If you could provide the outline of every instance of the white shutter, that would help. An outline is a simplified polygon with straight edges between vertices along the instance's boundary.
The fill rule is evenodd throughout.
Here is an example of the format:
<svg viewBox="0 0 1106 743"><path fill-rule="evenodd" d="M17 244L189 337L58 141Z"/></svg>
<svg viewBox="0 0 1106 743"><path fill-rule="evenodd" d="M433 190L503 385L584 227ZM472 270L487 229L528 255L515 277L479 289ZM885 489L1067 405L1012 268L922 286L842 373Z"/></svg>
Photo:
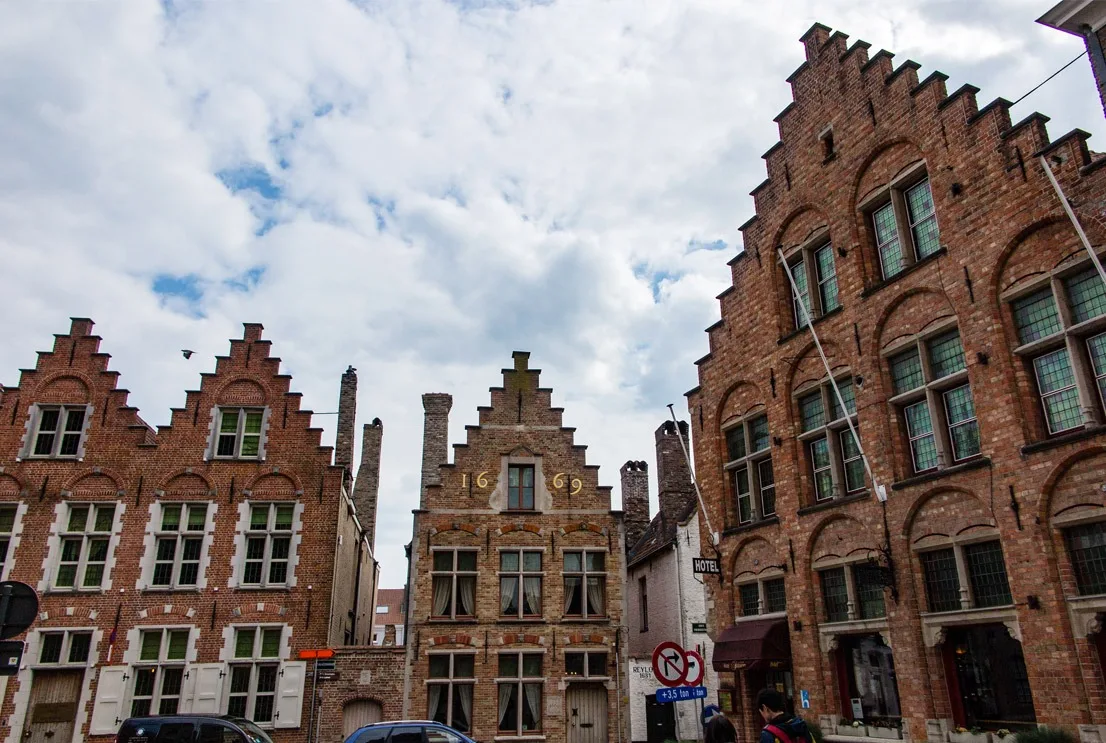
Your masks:
<svg viewBox="0 0 1106 743"><path fill-rule="evenodd" d="M116 733L121 723L127 716L123 708L125 697L125 682L129 677L127 673L128 666L113 666L100 668L96 695L89 730L89 735L112 735Z"/></svg>
<svg viewBox="0 0 1106 743"><path fill-rule="evenodd" d="M274 723L274 728L299 728L302 714L306 667L306 661L287 661L283 663L278 682L276 708Z"/></svg>
<svg viewBox="0 0 1106 743"><path fill-rule="evenodd" d="M189 676L187 684L192 693L187 694L188 706L184 711L196 714L217 714L221 712L223 682L226 672L226 666L222 663L211 663L207 664L191 664L188 669Z"/></svg>

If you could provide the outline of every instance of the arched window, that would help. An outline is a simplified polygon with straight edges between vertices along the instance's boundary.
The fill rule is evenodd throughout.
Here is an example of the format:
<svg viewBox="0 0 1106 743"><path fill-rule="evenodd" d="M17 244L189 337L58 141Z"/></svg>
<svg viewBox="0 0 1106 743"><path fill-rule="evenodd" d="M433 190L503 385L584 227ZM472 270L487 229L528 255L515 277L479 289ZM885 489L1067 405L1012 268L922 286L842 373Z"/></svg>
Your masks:
<svg viewBox="0 0 1106 743"><path fill-rule="evenodd" d="M846 371L834 374L844 404L842 409L829 378L798 392L796 396L801 431L799 437L805 450L808 470L813 482L813 501L822 502L860 492L865 488L864 468L858 445L849 428L849 422L857 426L855 391L851 374Z"/></svg>

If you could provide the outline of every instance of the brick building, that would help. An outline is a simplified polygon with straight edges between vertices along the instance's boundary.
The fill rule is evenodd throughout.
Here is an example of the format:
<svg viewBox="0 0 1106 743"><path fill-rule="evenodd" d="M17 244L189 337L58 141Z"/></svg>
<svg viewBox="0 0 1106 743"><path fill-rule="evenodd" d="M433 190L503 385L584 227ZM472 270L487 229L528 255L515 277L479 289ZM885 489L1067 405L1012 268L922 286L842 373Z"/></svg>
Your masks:
<svg viewBox="0 0 1106 743"><path fill-rule="evenodd" d="M384 645L388 646L405 645L406 613L406 589L378 589L373 626L372 644L376 646Z"/></svg>
<svg viewBox="0 0 1106 743"><path fill-rule="evenodd" d="M304 741L310 701L304 694L306 668L296 651L343 642L367 642L371 611L376 567L347 490L353 439L341 436L335 464L285 375L257 324L246 324L243 338L231 341L230 351L172 413L171 423L154 431L130 405L88 319L75 319L68 334L55 336L53 351L40 353L34 368L22 370L19 386L0 388L0 525L4 578L26 582L40 593L40 616L28 632L19 675L0 678L0 733L8 742L65 743L114 734L121 720L133 714L195 711L240 713L273 730L277 741ZM351 369L342 379L339 430L352 431L356 377Z"/></svg>
<svg viewBox="0 0 1106 743"><path fill-rule="evenodd" d="M1077 36L1085 41L1087 52L1102 102L1104 113L1106 115L1106 51L1106 0L1062 0L1037 21L1042 24Z"/></svg>
<svg viewBox="0 0 1106 743"><path fill-rule="evenodd" d="M645 462L627 462L621 469L623 516L627 540L627 574L626 609L630 740L639 743L663 743L668 740L702 740L701 707L717 702L718 676L708 665L698 683L708 689L707 699L658 704L655 692L660 686L652 670L652 653L661 642L672 641L709 659L714 647L706 630L706 601L703 576L694 574L692 559L701 556L698 500L679 438L688 446L688 424L667 421L655 431L659 511L651 520L648 511L648 469Z"/></svg>
<svg viewBox="0 0 1106 743"><path fill-rule="evenodd" d="M467 442L454 445L454 462L447 462L449 394L424 394L425 424L420 507L415 513L409 572L407 717L440 720L483 741L539 739L555 743L602 743L623 740L619 725L625 718L619 699L625 692L620 639L624 578L621 515L611 508L611 488L598 484L598 466L585 463L585 446L574 443L574 429L562 426L562 409L551 407L551 389L539 387L539 371L528 368L528 353L515 352L513 368L503 370L503 386L491 388L491 405L479 407L479 424L466 426Z"/></svg>
<svg viewBox="0 0 1106 743"><path fill-rule="evenodd" d="M1106 726L1102 616L1106 608L1106 292L1037 157L1043 155L1097 249L1106 241L1106 157L1090 152L1081 130L1050 140L1040 113L1012 125L1005 99L979 107L970 84L948 94L941 72L919 80L915 61L892 65L892 56L816 24L802 38L807 58L789 78L794 100L777 116L781 140L764 154L769 177L753 191L757 214L742 226L745 250L731 261L732 286L720 295L721 320L708 328L710 353L698 361L700 385L688 393L698 475L724 558L722 581L708 581L715 666L732 692L730 710L748 736L761 724L750 703L758 688L774 684L831 734L941 741L958 740L957 727L991 730L1043 723L1079 730L1085 740L1099 740ZM808 308L828 361L828 374L798 308ZM880 501L849 425L854 425L887 501ZM796 278L793 292L777 251Z"/></svg>

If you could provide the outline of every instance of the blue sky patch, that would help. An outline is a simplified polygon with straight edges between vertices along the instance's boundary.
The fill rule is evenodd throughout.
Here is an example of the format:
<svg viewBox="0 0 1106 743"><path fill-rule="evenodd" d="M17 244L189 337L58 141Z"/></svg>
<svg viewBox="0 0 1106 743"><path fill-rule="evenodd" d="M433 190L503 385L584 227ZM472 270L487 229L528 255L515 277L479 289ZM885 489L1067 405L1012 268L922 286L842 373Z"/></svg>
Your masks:
<svg viewBox="0 0 1106 743"><path fill-rule="evenodd" d="M395 211L395 200L389 200L385 201L375 196L368 196L367 201L373 208L376 219L376 223L378 231L382 232L386 229L387 223L386 216L393 216Z"/></svg>
<svg viewBox="0 0 1106 743"><path fill-rule="evenodd" d="M727 249L729 247L725 240L719 239L709 242L693 239L688 242L688 247L690 251L701 250L719 251Z"/></svg>
<svg viewBox="0 0 1106 743"><path fill-rule="evenodd" d="M265 273L266 266L254 266L238 276L225 280L224 285L233 290L239 291L248 292L255 288Z"/></svg>
<svg viewBox="0 0 1106 743"><path fill-rule="evenodd" d="M280 199L283 190L274 182L266 169L260 165L252 164L218 171L216 175L232 193L248 190L255 191L264 198L272 200Z"/></svg>
<svg viewBox="0 0 1106 743"><path fill-rule="evenodd" d="M199 301L203 295L199 277L194 274L175 276L168 274L159 274L153 281L152 288L155 293L166 298L180 298L193 303Z"/></svg>

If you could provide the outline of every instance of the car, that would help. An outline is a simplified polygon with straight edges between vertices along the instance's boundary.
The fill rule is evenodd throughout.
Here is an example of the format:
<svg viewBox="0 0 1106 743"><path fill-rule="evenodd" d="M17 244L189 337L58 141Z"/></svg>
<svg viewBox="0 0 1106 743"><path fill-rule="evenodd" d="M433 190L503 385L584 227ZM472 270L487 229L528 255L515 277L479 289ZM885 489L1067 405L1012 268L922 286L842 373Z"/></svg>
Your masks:
<svg viewBox="0 0 1106 743"><path fill-rule="evenodd" d="M125 719L115 737L115 743L273 743L269 735L255 724L247 719L225 715L184 714L136 717Z"/></svg>
<svg viewBox="0 0 1106 743"><path fill-rule="evenodd" d="M477 743L473 739L462 733L441 723L424 720L400 720L374 723L359 728L348 736L345 743Z"/></svg>

